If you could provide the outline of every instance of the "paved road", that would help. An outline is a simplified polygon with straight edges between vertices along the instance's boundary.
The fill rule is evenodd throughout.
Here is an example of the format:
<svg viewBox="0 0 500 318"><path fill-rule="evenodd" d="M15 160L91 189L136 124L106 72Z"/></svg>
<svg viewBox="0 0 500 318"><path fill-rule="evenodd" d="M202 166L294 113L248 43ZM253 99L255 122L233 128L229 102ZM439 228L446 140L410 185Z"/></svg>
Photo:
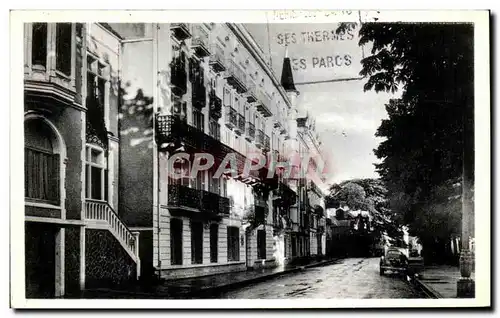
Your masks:
<svg viewBox="0 0 500 318"><path fill-rule="evenodd" d="M295 274L291 274L222 294L216 298L231 299L259 299L304 298L308 299L317 298L323 299L334 298L354 299L381 298L421 298L425 297L399 276L379 276L379 258L352 258L342 260L337 263L322 267L311 268Z"/></svg>

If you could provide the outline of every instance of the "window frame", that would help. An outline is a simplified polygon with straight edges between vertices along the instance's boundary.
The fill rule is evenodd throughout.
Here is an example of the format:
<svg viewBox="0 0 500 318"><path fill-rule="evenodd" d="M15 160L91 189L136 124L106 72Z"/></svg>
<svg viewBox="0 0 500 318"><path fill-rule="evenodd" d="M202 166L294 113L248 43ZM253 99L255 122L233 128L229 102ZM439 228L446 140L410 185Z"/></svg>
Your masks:
<svg viewBox="0 0 500 318"><path fill-rule="evenodd" d="M29 114L25 116L24 122L25 126L27 122L31 120L39 120L41 121L51 129L53 133L53 144L52 142L53 151L59 153L59 202L55 205L50 203L42 202L28 198L25 198L25 206L41 207L46 208L50 208L57 209L61 211L61 219L66 219L66 210L65 206L66 192L65 184L66 174L66 167L67 153L66 146L64 140L62 136L54 124L46 118L41 115L37 114Z"/></svg>
<svg viewBox="0 0 500 318"><path fill-rule="evenodd" d="M204 231L204 227L202 221L190 221L191 241L191 264L195 265L199 265L203 264L203 251ZM200 230L201 233L197 233L193 230ZM194 240L199 237L199 241Z"/></svg>
<svg viewBox="0 0 500 318"><path fill-rule="evenodd" d="M85 199L100 201L108 203L111 191L110 186L109 171L108 167L109 159L105 150L100 147L96 145L90 144L86 144L85 149ZM92 197L92 167L96 168L101 169L100 177L101 189L101 199L96 199ZM100 157L101 162L99 163L92 162L92 151L98 151L101 158ZM86 171L89 169L89 172ZM90 177L90 180L87 178Z"/></svg>
<svg viewBox="0 0 500 318"><path fill-rule="evenodd" d="M179 218L171 218L170 221L170 256L171 254L170 260L170 264L174 266L177 265L183 265L183 220ZM175 233L172 229L175 228L172 224L177 222L179 226L179 233ZM177 259L176 258L177 253L174 252L179 252L181 258ZM180 245L181 246L176 247L174 243L179 243ZM178 237L174 237L177 235L175 234L178 234Z"/></svg>
<svg viewBox="0 0 500 318"><path fill-rule="evenodd" d="M104 120L107 128L110 126L110 108L110 81L111 69L109 64L98 57L98 56L87 50L84 62L86 70L85 77L85 81L86 95L89 96L88 88L89 78L88 74L91 73L94 78L94 84L93 88L95 89L94 96L99 102L99 96L97 92L99 88L99 80L103 80L105 84L104 85L104 105L102 105L104 112ZM91 63L91 69L89 69L89 59L93 60ZM100 74L99 70L103 70L104 74ZM92 67L96 66L94 70ZM104 66L101 68L100 66Z"/></svg>

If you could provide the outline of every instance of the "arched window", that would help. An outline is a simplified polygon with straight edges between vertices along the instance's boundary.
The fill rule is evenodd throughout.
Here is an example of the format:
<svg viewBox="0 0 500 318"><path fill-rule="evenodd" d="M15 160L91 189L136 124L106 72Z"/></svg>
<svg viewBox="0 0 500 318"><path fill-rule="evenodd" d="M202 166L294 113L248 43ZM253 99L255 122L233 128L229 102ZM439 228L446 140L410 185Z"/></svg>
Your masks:
<svg viewBox="0 0 500 318"><path fill-rule="evenodd" d="M49 203L59 205L60 201L60 158L59 147L56 134L49 125L39 119L33 119L25 122L24 128L25 138L25 197L34 201L40 201Z"/></svg>

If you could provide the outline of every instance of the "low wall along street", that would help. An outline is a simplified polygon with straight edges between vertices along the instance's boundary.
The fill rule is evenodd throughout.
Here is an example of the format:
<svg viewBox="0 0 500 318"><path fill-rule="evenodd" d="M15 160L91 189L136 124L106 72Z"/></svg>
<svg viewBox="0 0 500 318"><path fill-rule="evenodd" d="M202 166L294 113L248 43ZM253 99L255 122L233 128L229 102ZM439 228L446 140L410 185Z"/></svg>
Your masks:
<svg viewBox="0 0 500 318"><path fill-rule="evenodd" d="M278 63L287 54L292 63L293 74L296 84L305 83L358 78L361 70L361 61L363 57L363 49L358 44L359 23L355 28L337 33L338 23L323 23L319 24L309 23L271 23L267 24L249 24L245 26L256 40L262 46L262 50L270 57L272 67L275 74L281 74L282 63Z"/></svg>

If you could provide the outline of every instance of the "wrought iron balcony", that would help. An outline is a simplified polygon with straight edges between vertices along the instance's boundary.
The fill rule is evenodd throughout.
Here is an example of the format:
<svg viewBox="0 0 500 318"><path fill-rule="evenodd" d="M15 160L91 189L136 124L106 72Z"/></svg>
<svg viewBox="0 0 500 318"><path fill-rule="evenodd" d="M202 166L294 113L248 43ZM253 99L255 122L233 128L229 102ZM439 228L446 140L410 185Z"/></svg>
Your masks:
<svg viewBox="0 0 500 318"><path fill-rule="evenodd" d="M193 28L193 32L192 36L191 47L193 48L194 52L199 58L203 58L211 55L211 53L209 47L209 35L207 31L200 25L195 25Z"/></svg>
<svg viewBox="0 0 500 318"><path fill-rule="evenodd" d="M215 90L213 88L210 92L209 97L209 116L213 118L219 119L221 117L222 113L222 101L216 94Z"/></svg>
<svg viewBox="0 0 500 318"><path fill-rule="evenodd" d="M235 62L231 57L227 62L226 79L229 85L233 86L237 91L237 92L241 94L246 92L248 88L247 87L247 80L245 72Z"/></svg>
<svg viewBox="0 0 500 318"><path fill-rule="evenodd" d="M178 185L172 184L174 185L169 185L168 204L171 208L186 209L193 209L205 213L211 213L217 215L229 215L230 211L229 199L212 192L190 188L186 186Z"/></svg>
<svg viewBox="0 0 500 318"><path fill-rule="evenodd" d="M253 123L249 122L247 122L246 125L246 134L245 138L249 141L251 142L252 141L255 139L255 126Z"/></svg>
<svg viewBox="0 0 500 318"><path fill-rule="evenodd" d="M181 96L185 94L187 90L187 79L186 64L186 60L184 52L180 52L179 56L175 57L171 63L171 89L174 94L178 96Z"/></svg>
<svg viewBox="0 0 500 318"><path fill-rule="evenodd" d="M211 51L212 55L210 56L209 63L212 68L217 74L226 70L225 61L225 55L223 50L219 44L215 43L214 42L211 46Z"/></svg>
<svg viewBox="0 0 500 318"><path fill-rule="evenodd" d="M257 90L257 95L256 110L260 112L264 117L268 117L272 116L272 112L270 110L269 106L271 102L270 98L266 93L261 90Z"/></svg>
<svg viewBox="0 0 500 318"><path fill-rule="evenodd" d="M235 128L238 124L237 113L235 109L230 106L225 105L225 123L227 127L231 129Z"/></svg>
<svg viewBox="0 0 500 318"><path fill-rule="evenodd" d="M245 118L243 115L239 114L237 116L237 124L234 130L236 134L241 135L245 132Z"/></svg>
<svg viewBox="0 0 500 318"><path fill-rule="evenodd" d="M265 143L265 135L263 131L259 129L257 131L256 141L255 139L255 145L260 148L263 148Z"/></svg>
<svg viewBox="0 0 500 318"><path fill-rule="evenodd" d="M210 153L214 156L216 168L222 163L225 157L229 154L236 154L237 171L241 176L240 180L244 183L246 179L258 179L257 183L270 185L272 188L276 183L276 178L267 178L268 172L266 166L258 171L252 171L254 176L251 178L248 176L243 175L245 165L247 158L242 154L213 137L208 135L183 121L174 115L156 115L156 136L157 142L162 146L159 151L168 151L168 149L177 148L184 145L186 151L191 152L197 151Z"/></svg>
<svg viewBox="0 0 500 318"><path fill-rule="evenodd" d="M199 76L195 76L194 81L192 84L192 105L197 108L200 109L204 108L206 105L206 88L204 84L204 81L202 76L198 75Z"/></svg>
<svg viewBox="0 0 500 318"><path fill-rule="evenodd" d="M183 41L191 37L190 28L189 29L189 24L185 23L172 23L170 27L170 29L173 33L176 39L180 41Z"/></svg>

